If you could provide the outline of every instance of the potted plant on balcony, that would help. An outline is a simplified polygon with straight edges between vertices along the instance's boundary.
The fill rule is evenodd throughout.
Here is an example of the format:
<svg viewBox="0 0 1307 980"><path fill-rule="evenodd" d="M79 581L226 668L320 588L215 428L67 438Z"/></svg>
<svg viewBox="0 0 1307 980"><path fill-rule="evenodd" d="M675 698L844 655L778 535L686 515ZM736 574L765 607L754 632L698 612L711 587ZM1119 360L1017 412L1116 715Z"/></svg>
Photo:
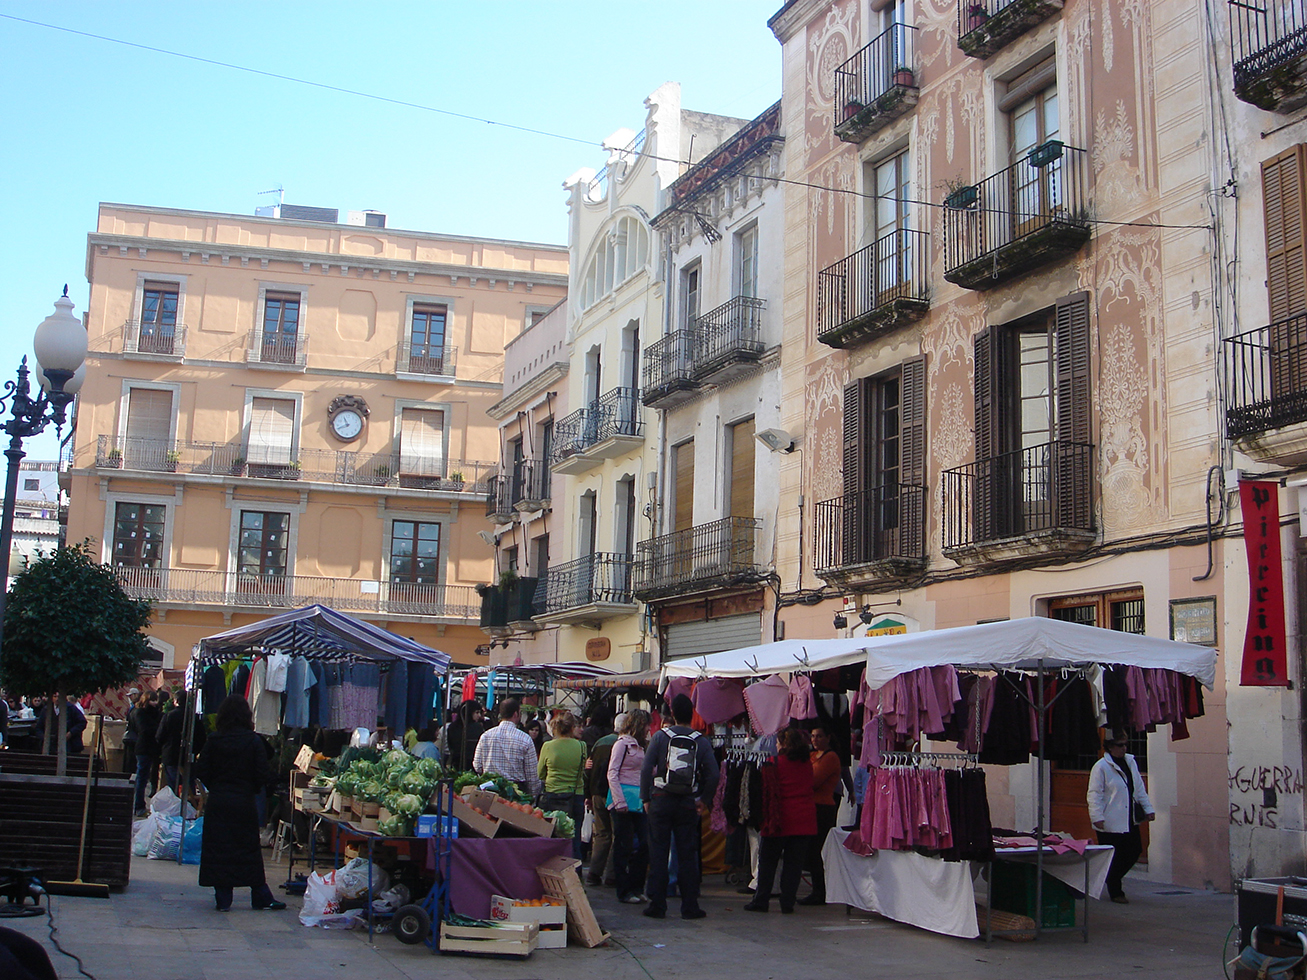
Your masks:
<svg viewBox="0 0 1307 980"><path fill-rule="evenodd" d="M244 476L246 472L246 459L243 457L237 457L232 462L230 469L231 476Z"/></svg>
<svg viewBox="0 0 1307 980"><path fill-rule="evenodd" d="M170 472L176 472L182 455L176 450L168 450L165 454L165 463L166 469Z"/></svg>
<svg viewBox="0 0 1307 980"><path fill-rule="evenodd" d="M984 27L989 18L989 13L985 5L981 3L973 3L969 5L967 12L967 28L968 32L974 31Z"/></svg>
<svg viewBox="0 0 1307 980"><path fill-rule="evenodd" d="M1031 167L1040 168L1047 166L1062 157L1065 144L1061 140L1052 139L1033 147L1028 154L1028 162Z"/></svg>
<svg viewBox="0 0 1307 980"><path fill-rule="evenodd" d="M906 87L915 87L915 75L911 67L900 65L893 70L892 82L895 86Z"/></svg>
<svg viewBox="0 0 1307 980"><path fill-rule="evenodd" d="M286 465L282 475L284 479L293 480L297 480L301 478L302 466L301 462L297 460L293 460Z"/></svg>
<svg viewBox="0 0 1307 980"><path fill-rule="evenodd" d="M389 482L390 476L390 468L385 464L375 467L372 473L372 481L375 486L384 486Z"/></svg>
<svg viewBox="0 0 1307 980"><path fill-rule="evenodd" d="M105 459L105 465L110 468L121 468L123 464L123 455L121 450L117 448L113 448L108 453Z"/></svg>
<svg viewBox="0 0 1307 980"><path fill-rule="evenodd" d="M965 184L958 181L949 181L946 185L948 192L944 200L944 207L955 210L961 210L969 208L975 205L978 199L978 186L973 184Z"/></svg>
<svg viewBox="0 0 1307 980"><path fill-rule="evenodd" d="M851 99L845 102L843 109L843 119L846 121L852 119L862 112L865 107L863 103L855 99Z"/></svg>
<svg viewBox="0 0 1307 980"><path fill-rule="evenodd" d="M462 491L465 485L464 476L461 471L452 471L449 475L449 489L456 491Z"/></svg>

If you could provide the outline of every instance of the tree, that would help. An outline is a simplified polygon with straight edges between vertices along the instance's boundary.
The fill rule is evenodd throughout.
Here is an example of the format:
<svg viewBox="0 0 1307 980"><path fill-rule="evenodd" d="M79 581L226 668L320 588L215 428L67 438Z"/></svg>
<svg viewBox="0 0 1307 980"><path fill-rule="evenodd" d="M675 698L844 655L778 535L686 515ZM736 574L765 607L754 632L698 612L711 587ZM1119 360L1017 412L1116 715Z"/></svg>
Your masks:
<svg viewBox="0 0 1307 980"><path fill-rule="evenodd" d="M48 697L51 704L60 705L67 696L99 692L134 680L149 648L145 632L151 613L150 603L126 595L111 566L94 561L89 539L25 562L25 568L15 579L5 607L3 647L0 651L0 685L19 695ZM59 711L57 773L65 772L65 731L67 712ZM46 752L51 734L47 722Z"/></svg>

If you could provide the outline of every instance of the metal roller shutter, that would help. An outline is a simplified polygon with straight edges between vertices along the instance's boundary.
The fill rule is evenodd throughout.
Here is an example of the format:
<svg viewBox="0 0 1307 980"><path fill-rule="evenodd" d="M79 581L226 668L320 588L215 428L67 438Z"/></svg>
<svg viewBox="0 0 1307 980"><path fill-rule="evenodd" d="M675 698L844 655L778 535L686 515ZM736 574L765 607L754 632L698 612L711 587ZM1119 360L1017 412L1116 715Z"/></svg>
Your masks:
<svg viewBox="0 0 1307 980"><path fill-rule="evenodd" d="M668 659L725 651L762 643L762 623L760 611L711 620L677 624L666 627L666 645L663 658Z"/></svg>

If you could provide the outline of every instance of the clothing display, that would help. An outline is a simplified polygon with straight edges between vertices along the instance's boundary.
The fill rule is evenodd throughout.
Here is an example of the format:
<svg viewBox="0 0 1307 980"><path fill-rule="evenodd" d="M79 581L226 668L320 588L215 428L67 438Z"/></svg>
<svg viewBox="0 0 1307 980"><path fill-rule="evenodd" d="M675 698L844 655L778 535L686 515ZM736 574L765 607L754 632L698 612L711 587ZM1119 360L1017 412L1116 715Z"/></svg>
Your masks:
<svg viewBox="0 0 1307 980"><path fill-rule="evenodd" d="M905 747L918 739L922 733L939 732L952 720L955 706L961 699L956 669L949 665L918 669L900 674L880 689L877 716L883 720L888 738L892 744Z"/></svg>
<svg viewBox="0 0 1307 980"><path fill-rule="evenodd" d="M390 665L383 678L384 686L385 707L383 716L386 725L392 733L403 733L408 727L408 662L400 661Z"/></svg>
<svg viewBox="0 0 1307 980"><path fill-rule="evenodd" d="M228 679L223 667L219 665L212 665L203 672L201 684L202 714L215 714L219 706L228 694Z"/></svg>
<svg viewBox="0 0 1307 980"><path fill-rule="evenodd" d="M952 846L941 850L940 856L947 861L991 860L994 852L993 832L987 795L985 770L977 768L966 768L961 770L944 770L944 778L947 810L952 837Z"/></svg>
<svg viewBox="0 0 1307 980"><path fill-rule="evenodd" d="M287 672L292 658L287 654L273 653L267 656L267 670L265 680L265 690L279 693L284 692L286 688Z"/></svg>
<svg viewBox="0 0 1307 980"><path fill-rule="evenodd" d="M295 657L290 664L287 673L283 724L292 728L304 728L310 724L310 702L308 692L316 680L308 662L303 657Z"/></svg>
<svg viewBox="0 0 1307 980"><path fill-rule="evenodd" d="M743 680L732 678L708 678L697 682L690 696L696 711L706 724L710 725L728 722L732 719L746 712Z"/></svg>
<svg viewBox="0 0 1307 980"><path fill-rule="evenodd" d="M801 674L795 674L792 678L789 685L790 697L790 718L797 721L813 719L817 717L817 713L811 681L808 677Z"/></svg>
<svg viewBox="0 0 1307 980"><path fill-rule="evenodd" d="M861 854L868 854L873 850L905 850L922 847L934 850L947 849L954 846L943 771L938 769L896 768L881 768L873 771L858 830L845 841L845 846Z"/></svg>

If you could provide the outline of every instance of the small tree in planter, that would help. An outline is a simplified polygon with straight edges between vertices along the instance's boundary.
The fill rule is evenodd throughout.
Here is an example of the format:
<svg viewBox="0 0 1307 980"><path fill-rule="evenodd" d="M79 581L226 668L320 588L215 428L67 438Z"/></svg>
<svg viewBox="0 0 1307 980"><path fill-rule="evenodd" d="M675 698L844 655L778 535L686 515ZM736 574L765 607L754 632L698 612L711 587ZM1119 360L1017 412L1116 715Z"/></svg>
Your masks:
<svg viewBox="0 0 1307 980"><path fill-rule="evenodd" d="M167 470L171 472L176 472L181 459L181 454L176 450L168 450L165 454L165 465Z"/></svg>
<svg viewBox="0 0 1307 980"><path fill-rule="evenodd" d="M904 66L898 66L894 71L892 80L894 85L904 87L915 87L915 76L913 71L910 67Z"/></svg>
<svg viewBox="0 0 1307 980"><path fill-rule="evenodd" d="M232 462L230 470L232 476L244 476L246 472L246 459L243 457L237 457Z"/></svg>
<svg viewBox="0 0 1307 980"><path fill-rule="evenodd" d="M464 486L464 474L460 471L454 471L449 474L449 480L450 488L455 491L461 491Z"/></svg>

